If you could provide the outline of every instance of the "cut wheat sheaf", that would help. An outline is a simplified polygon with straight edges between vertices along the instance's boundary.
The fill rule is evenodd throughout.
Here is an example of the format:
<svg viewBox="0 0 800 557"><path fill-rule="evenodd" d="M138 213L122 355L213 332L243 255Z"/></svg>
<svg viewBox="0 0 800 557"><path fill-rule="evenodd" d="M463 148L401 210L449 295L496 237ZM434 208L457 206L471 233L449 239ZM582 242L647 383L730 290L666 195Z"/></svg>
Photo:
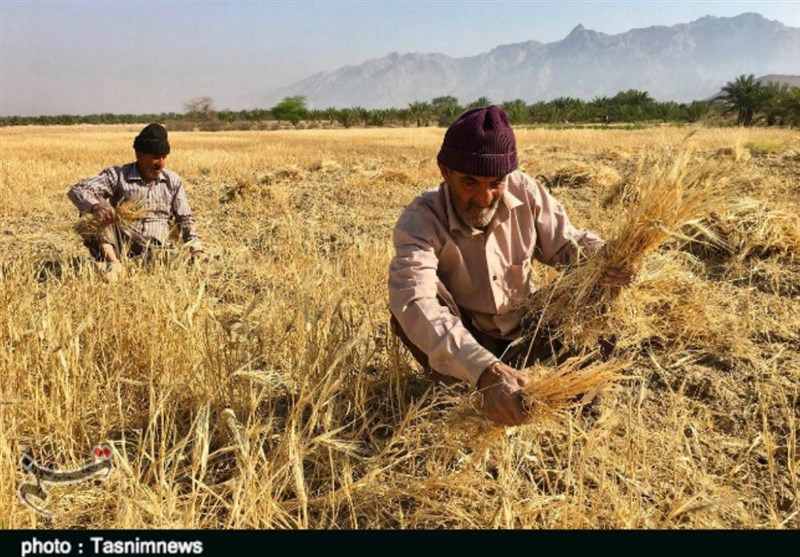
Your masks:
<svg viewBox="0 0 800 557"><path fill-rule="evenodd" d="M84 214L73 226L73 230L80 236L85 239L95 239L100 238L109 226L115 225L119 227L122 232L132 236L136 235L134 224L147 217L151 212L147 207L145 200L139 196L128 200L123 200L115 209L115 215L113 221L106 223L100 222L93 214Z"/></svg>
<svg viewBox="0 0 800 557"><path fill-rule="evenodd" d="M603 249L581 260L551 283L534 293L527 303L527 322L531 324L526 332L526 338L533 338L545 331L555 331L565 345L584 352L597 343L599 337L615 335L618 331L610 330L608 317L619 300L619 288L603 285L603 276L609 268L622 266L635 267L641 265L644 259L670 242L701 242L711 245L721 245L724 241L703 222L711 214L729 212L731 202L725 194L725 177L730 170L718 161L702 161L693 157L690 150L663 149L642 155L632 180L620 190L621 215L611 226L610 240ZM531 408L541 407L545 411L562 409L620 379L624 365L614 362L593 363L580 358L566 363L528 385L525 396ZM534 369L534 374L542 375L542 369Z"/></svg>

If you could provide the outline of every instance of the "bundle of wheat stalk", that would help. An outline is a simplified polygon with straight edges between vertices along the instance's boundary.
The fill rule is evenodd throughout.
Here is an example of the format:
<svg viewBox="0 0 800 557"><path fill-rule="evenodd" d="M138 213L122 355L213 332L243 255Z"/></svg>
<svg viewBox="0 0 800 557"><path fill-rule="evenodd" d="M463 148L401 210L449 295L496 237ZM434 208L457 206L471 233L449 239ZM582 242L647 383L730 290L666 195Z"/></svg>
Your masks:
<svg viewBox="0 0 800 557"><path fill-rule="evenodd" d="M92 214L83 215L73 226L73 230L84 239L101 237L108 226L115 225L119 227L123 232L133 236L137 235L133 225L150 214L149 210L144 199L140 197L135 197L128 200L123 200L115 209L115 215L114 220L108 223L102 223L95 218Z"/></svg>
<svg viewBox="0 0 800 557"><path fill-rule="evenodd" d="M599 163L591 164L575 161L560 167L555 173L551 181L552 185L557 187L560 186L573 188L586 186L602 188L607 188L616 186L622 179L619 173L614 169L606 165Z"/></svg>
<svg viewBox="0 0 800 557"><path fill-rule="evenodd" d="M534 336L544 328L557 331L570 345L587 347L595 343L606 323L605 317L611 304L617 297L620 289L603 285L604 276L609 267L639 266L644 258L670 240L692 241L699 240L712 244L722 242L710 229L702 224L702 218L713 212L723 212L728 203L723 191L725 168L720 162L695 161L688 150L678 151L666 147L657 152L644 154L639 161L618 219L612 224L610 236L612 240L600 251L586 258L531 297L527 304L528 335Z"/></svg>
<svg viewBox="0 0 800 557"><path fill-rule="evenodd" d="M710 215L706 225L724 239L731 256L741 261L751 257L763 257L775 254L800 254L800 223L796 216L797 206L777 203L770 204L751 198L742 198L733 205L729 212Z"/></svg>
<svg viewBox="0 0 800 557"><path fill-rule="evenodd" d="M526 407L534 419L555 417L558 413L571 407L588 404L602 390L606 388L613 382L622 378L621 371L630 364L619 360L593 361L598 355L594 352L587 355L572 358L555 368L543 366L535 366L527 370L532 379L523 390L523 396Z"/></svg>

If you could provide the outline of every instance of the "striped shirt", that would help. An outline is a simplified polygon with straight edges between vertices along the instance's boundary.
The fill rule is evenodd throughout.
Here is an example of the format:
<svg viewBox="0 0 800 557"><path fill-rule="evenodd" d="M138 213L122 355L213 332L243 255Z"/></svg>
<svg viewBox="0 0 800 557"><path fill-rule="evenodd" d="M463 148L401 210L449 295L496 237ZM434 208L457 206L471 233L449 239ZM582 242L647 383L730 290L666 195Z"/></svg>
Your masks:
<svg viewBox="0 0 800 557"><path fill-rule="evenodd" d="M66 195L82 213L89 213L94 205L106 199L114 208L122 201L140 197L149 212L147 216L133 225L133 231L146 239L154 239L163 244L167 244L170 231L170 219L174 217L175 223L179 228L184 242L192 242L193 250L203 249L195 229L195 220L187 199L183 181L179 175L168 170L162 170L157 180L150 185L146 185L140 174L136 162L120 166L108 167L98 175L84 179L70 188Z"/></svg>

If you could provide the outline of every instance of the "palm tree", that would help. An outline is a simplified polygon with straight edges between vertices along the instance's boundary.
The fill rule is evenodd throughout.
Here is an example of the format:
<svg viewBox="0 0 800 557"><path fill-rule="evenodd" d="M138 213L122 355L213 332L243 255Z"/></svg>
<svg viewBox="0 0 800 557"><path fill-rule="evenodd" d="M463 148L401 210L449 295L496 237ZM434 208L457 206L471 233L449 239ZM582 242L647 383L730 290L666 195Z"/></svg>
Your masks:
<svg viewBox="0 0 800 557"><path fill-rule="evenodd" d="M325 119L331 122L331 123L338 119L338 115L339 111L334 107L329 107L325 109L324 108Z"/></svg>
<svg viewBox="0 0 800 557"><path fill-rule="evenodd" d="M792 86L789 91L785 100L784 106L787 123L794 125L800 125L800 87Z"/></svg>
<svg viewBox="0 0 800 557"><path fill-rule="evenodd" d="M369 122L371 114L369 109L361 106L357 106L352 108L353 111L357 117L362 123L365 126L367 126Z"/></svg>
<svg viewBox="0 0 800 557"><path fill-rule="evenodd" d="M687 105L682 104L681 109L683 113L683 117L687 122L693 123L698 121L711 110L711 106L708 102L700 101L694 101Z"/></svg>
<svg viewBox="0 0 800 557"><path fill-rule="evenodd" d="M585 120L586 103L580 99L571 97L559 97L549 102L553 109L558 119L567 122L572 122Z"/></svg>
<svg viewBox="0 0 800 557"><path fill-rule="evenodd" d="M680 106L674 101L666 101L661 103L655 103L653 107L653 113L665 123L678 118Z"/></svg>
<svg viewBox="0 0 800 557"><path fill-rule="evenodd" d="M607 124L609 121L609 110L612 103L611 99L607 96L596 96L587 104L587 109L591 117Z"/></svg>
<svg viewBox="0 0 800 557"><path fill-rule="evenodd" d="M744 126L751 126L755 112L761 108L764 101L764 91L763 87L760 83L756 82L753 74L747 75L742 74L733 82L729 82L721 89L725 94L725 100L730 110L737 110L737 125Z"/></svg>
<svg viewBox="0 0 800 557"><path fill-rule="evenodd" d="M467 109L486 107L493 103L485 96L482 96L477 99L466 106Z"/></svg>
<svg viewBox="0 0 800 557"><path fill-rule="evenodd" d="M786 107L789 101L790 93L790 87L788 83L770 82L763 87L763 106L766 116L768 126L779 124L783 124L786 119L787 113Z"/></svg>
<svg viewBox="0 0 800 557"><path fill-rule="evenodd" d="M429 120L432 114L431 105L427 102L413 101L415 102L409 103L409 110L413 118L416 119L417 127L420 127L429 125Z"/></svg>
<svg viewBox="0 0 800 557"><path fill-rule="evenodd" d="M387 119L393 122L399 122L403 127L407 127L410 120L412 116L410 110L407 108L392 108L388 110Z"/></svg>
<svg viewBox="0 0 800 557"><path fill-rule="evenodd" d="M442 126L448 126L453 122L462 110L458 103L457 98L452 96L443 96L432 99L431 103L431 109L437 119L438 124Z"/></svg>
<svg viewBox="0 0 800 557"><path fill-rule="evenodd" d="M502 107L506 114L511 124L519 124L524 123L528 115L528 107L524 100L520 99L515 99L515 100L502 103Z"/></svg>
<svg viewBox="0 0 800 557"><path fill-rule="evenodd" d="M611 106L613 113L615 119L630 121L645 119L655 102L648 92L632 89L618 92L611 100Z"/></svg>
<svg viewBox="0 0 800 557"><path fill-rule="evenodd" d="M337 112L336 117L337 121L342 124L343 127L347 128L351 128L357 116L356 112L351 108L343 108Z"/></svg>
<svg viewBox="0 0 800 557"><path fill-rule="evenodd" d="M368 125L382 127L385 123L388 114L388 110L378 109L374 109L369 111L369 115L367 123Z"/></svg>

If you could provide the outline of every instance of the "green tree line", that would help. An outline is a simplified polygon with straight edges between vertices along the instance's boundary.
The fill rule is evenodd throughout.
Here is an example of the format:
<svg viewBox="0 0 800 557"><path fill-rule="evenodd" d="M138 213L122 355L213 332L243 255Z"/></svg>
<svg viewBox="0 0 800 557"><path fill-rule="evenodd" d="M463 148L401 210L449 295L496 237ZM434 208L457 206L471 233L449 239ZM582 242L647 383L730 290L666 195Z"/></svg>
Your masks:
<svg viewBox="0 0 800 557"><path fill-rule="evenodd" d="M598 124L654 122L675 123L694 123L706 118L734 116L737 125L750 126L755 124L791 126L800 126L800 88L786 84L760 83L750 74L737 77L723 88L721 95L711 100L685 103L655 101L647 92L631 89L612 96L598 96L590 100L568 97L561 97L548 101L528 103L521 99L499 102L514 125L561 124ZM283 99L270 109L234 110L214 110L211 97L201 97L184 103L185 113L68 115L24 117L18 116L0 117L0 126L27 125L128 124L150 121L169 122L174 129L227 129L238 124L270 122L285 122L295 125L305 121L311 125L337 124L347 128L354 126L411 126L448 125L466 109L491 104L492 100L484 96L462 105L454 96L440 96L427 101L415 101L402 108L368 109L359 106L344 108L309 109L304 96L292 96Z"/></svg>

